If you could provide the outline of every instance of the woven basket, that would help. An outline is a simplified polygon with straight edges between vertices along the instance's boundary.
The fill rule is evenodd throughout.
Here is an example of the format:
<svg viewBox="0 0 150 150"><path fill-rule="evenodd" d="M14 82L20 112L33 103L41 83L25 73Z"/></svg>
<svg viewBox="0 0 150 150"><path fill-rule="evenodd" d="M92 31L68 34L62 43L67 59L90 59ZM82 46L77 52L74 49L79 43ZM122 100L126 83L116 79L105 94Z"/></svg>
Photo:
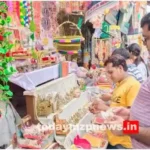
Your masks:
<svg viewBox="0 0 150 150"><path fill-rule="evenodd" d="M75 23L68 21L65 22L58 26L58 28L56 30L56 35L57 33L60 29L62 27L66 24L70 24L77 28L79 35L61 35L63 36L58 35L54 37L54 41L56 49L59 51L63 50L64 51L74 50L78 51L79 50L81 46L81 42L84 41L84 37L83 39L82 34L80 28L78 28L78 27Z"/></svg>

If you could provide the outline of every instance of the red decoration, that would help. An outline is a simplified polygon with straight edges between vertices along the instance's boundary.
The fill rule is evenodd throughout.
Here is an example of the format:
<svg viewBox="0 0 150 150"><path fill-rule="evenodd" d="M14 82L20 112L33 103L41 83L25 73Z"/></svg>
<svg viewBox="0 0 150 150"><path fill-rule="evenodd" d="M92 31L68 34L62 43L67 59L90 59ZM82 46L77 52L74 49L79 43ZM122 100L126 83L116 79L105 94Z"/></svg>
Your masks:
<svg viewBox="0 0 150 150"><path fill-rule="evenodd" d="M96 65L92 65L92 69L96 70L94 69L96 69Z"/></svg>
<svg viewBox="0 0 150 150"><path fill-rule="evenodd" d="M0 41L4 41L2 40L4 39L2 35L0 35Z"/></svg>

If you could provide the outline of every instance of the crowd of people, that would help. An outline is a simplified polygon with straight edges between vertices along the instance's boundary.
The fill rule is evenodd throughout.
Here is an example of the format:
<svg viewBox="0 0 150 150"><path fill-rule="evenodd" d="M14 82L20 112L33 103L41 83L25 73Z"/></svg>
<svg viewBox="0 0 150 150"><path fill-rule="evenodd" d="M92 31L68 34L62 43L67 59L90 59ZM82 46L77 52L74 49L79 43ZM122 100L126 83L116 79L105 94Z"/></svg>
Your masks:
<svg viewBox="0 0 150 150"><path fill-rule="evenodd" d="M104 94L98 99L100 100L95 100L89 108L90 112L94 114L98 114L102 111L106 111L111 108L113 110L114 116L109 118L110 119L105 120L105 124L109 125L116 124L123 124L124 120L135 120L139 121L139 132L136 134L126 134L121 130L108 130L107 132L109 143L108 148L126 149L131 148L141 149L150 148L150 97L150 78L148 72L147 66L144 61L140 55L141 51L139 44L134 43L124 48L116 49L112 54L106 61L104 66L106 71L111 79L114 83L114 88L112 93ZM143 37L143 42L147 48L150 53L150 12L143 17L141 21L141 25ZM110 101L110 105L107 104L106 101Z"/></svg>

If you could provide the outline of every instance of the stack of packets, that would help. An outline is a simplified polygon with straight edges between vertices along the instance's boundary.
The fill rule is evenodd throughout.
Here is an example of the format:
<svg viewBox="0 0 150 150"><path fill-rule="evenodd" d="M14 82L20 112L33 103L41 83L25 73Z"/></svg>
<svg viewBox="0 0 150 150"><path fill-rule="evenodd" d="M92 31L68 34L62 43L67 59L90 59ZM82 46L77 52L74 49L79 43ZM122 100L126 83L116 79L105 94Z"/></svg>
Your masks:
<svg viewBox="0 0 150 150"><path fill-rule="evenodd" d="M64 77L68 75L69 73L69 63L66 61L62 61L64 62L60 62L59 65L59 75L60 77Z"/></svg>

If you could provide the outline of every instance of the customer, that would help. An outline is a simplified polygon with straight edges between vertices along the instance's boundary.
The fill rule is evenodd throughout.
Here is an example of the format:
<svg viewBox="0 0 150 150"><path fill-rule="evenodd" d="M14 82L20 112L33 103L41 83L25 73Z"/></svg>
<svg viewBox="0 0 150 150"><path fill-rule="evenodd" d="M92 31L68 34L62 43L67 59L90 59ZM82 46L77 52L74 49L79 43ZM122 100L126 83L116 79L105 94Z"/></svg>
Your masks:
<svg viewBox="0 0 150 150"><path fill-rule="evenodd" d="M110 107L122 106L126 107L130 107L132 104L138 92L140 87L140 83L133 77L128 75L127 71L127 67L125 59L120 55L113 55L105 62L105 66L106 70L110 76L110 77L115 84L116 82L116 86L112 94ZM114 135L113 135L111 131L108 131L108 139L111 145L116 147L119 148L126 147L124 148L129 148L133 147L131 145L130 137L128 136L119 137ZM102 110L105 111L109 109L109 106L105 105L106 104L102 101L96 101L90 106L89 110L93 113L98 113Z"/></svg>
<svg viewBox="0 0 150 150"><path fill-rule="evenodd" d="M114 50L112 54L113 55L119 54L125 58L127 65L128 69L127 72L134 77L141 83L144 81L144 78L142 78L142 74L141 73L138 69L136 65L134 64L133 59L130 58L130 54L129 51L123 48L119 48L119 49Z"/></svg>
<svg viewBox="0 0 150 150"><path fill-rule="evenodd" d="M106 122L110 124L115 124L122 123L123 119L138 120L139 122L139 133L130 135L128 136L131 136L132 144L133 148L136 149L150 149L150 76L142 85L138 94L130 110L122 107L115 110L116 115L119 115L112 118L115 120L113 121ZM142 32L144 39L144 41L143 41L147 48L150 53L150 13L148 13L142 18L141 22ZM123 135L122 131L118 130L112 132L116 134L117 135ZM99 111L100 110L98 107L94 107L96 108L95 111Z"/></svg>
<svg viewBox="0 0 150 150"><path fill-rule="evenodd" d="M147 79L148 75L148 71L146 65L144 61L140 55L141 53L141 49L139 45L135 43L132 44L127 47L127 48L129 51L131 55L131 59L135 62L134 63L137 67L141 73L142 75L142 77L145 81Z"/></svg>
<svg viewBox="0 0 150 150"><path fill-rule="evenodd" d="M143 82L142 76L140 72L136 66L133 62L133 61L134 60L130 59L130 55L129 51L123 48L119 48L119 49L114 50L112 54L113 55L119 54L120 55L124 57L125 58L128 69L127 71L129 75L132 75L137 80L141 83ZM109 101L111 98L111 94L107 93L107 94L100 95L102 96L100 98L105 101Z"/></svg>

